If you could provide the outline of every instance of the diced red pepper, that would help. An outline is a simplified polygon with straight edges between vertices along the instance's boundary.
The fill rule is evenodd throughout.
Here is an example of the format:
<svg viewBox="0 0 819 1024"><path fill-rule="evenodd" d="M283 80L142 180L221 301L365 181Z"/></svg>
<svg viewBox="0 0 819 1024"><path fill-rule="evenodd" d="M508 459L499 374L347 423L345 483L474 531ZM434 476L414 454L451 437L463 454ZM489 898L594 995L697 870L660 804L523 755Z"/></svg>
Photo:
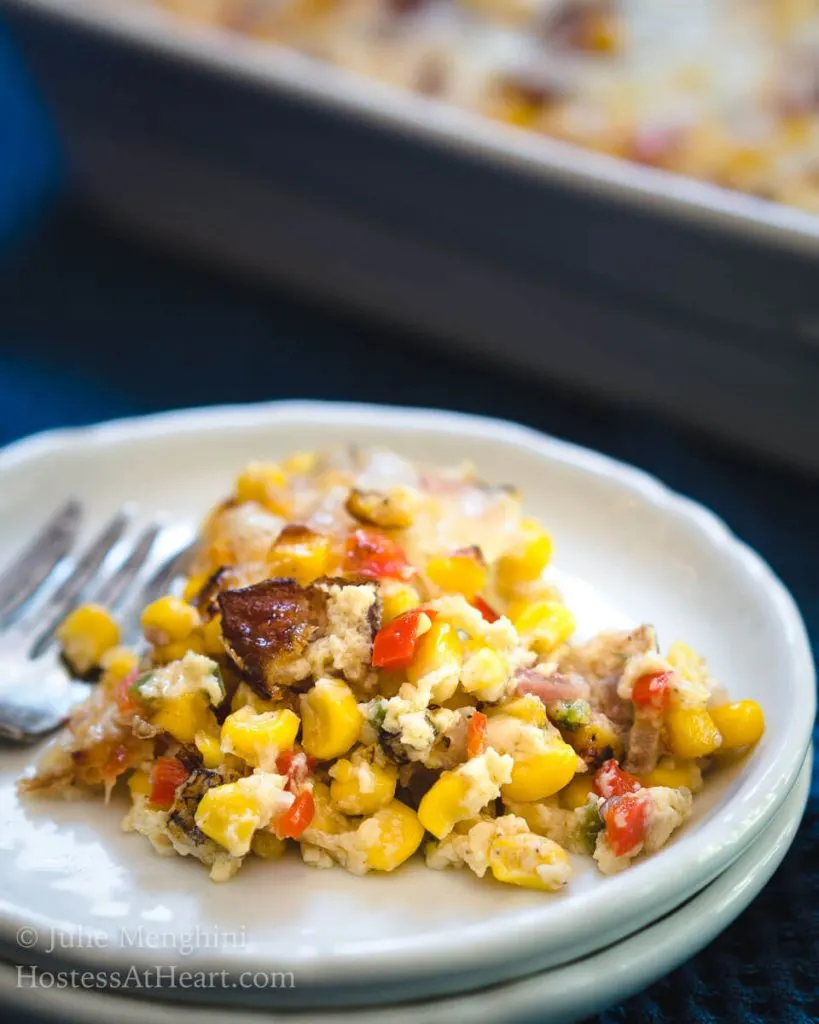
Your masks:
<svg viewBox="0 0 819 1024"><path fill-rule="evenodd" d="M434 613L417 608L407 611L379 630L374 639L372 657L373 667L395 670L407 667L414 659L419 641L423 634L419 634L419 624L423 614L432 620Z"/></svg>
<svg viewBox="0 0 819 1024"><path fill-rule="evenodd" d="M306 780L310 773L314 771L318 762L316 758L303 752L291 749L280 753L276 761L276 769L279 774L287 777L286 788L293 792L300 788Z"/></svg>
<svg viewBox="0 0 819 1024"><path fill-rule="evenodd" d="M487 622L492 623L498 620L501 616L479 595L472 600L472 604L481 614Z"/></svg>
<svg viewBox="0 0 819 1024"><path fill-rule="evenodd" d="M661 713L667 708L671 697L671 683L672 673L667 671L653 673L648 673L641 676L635 681L632 691L632 700L635 706L646 709L651 709Z"/></svg>
<svg viewBox="0 0 819 1024"><path fill-rule="evenodd" d="M469 759L480 755L483 751L485 737L487 725L487 717L483 712L475 711L469 720L467 728L467 755Z"/></svg>
<svg viewBox="0 0 819 1024"><path fill-rule="evenodd" d="M411 577L414 571L400 545L395 540L375 530L362 528L352 532L347 539L345 568L350 572L370 578L390 577L404 579Z"/></svg>
<svg viewBox="0 0 819 1024"><path fill-rule="evenodd" d="M135 712L141 705L138 696L132 689L134 682L139 678L140 674L138 670L128 675L117 684L115 696L118 709L122 715L126 715Z"/></svg>
<svg viewBox="0 0 819 1024"><path fill-rule="evenodd" d="M646 831L648 803L645 794L628 793L610 801L603 809L603 816L608 842L615 856L624 856L632 852L644 840Z"/></svg>
<svg viewBox="0 0 819 1024"><path fill-rule="evenodd" d="M173 804L177 788L188 776L188 771L178 759L172 756L165 756L157 759L153 766L151 779L152 785L150 803L155 806L162 809L169 809Z"/></svg>
<svg viewBox="0 0 819 1024"><path fill-rule="evenodd" d="M636 777L620 768L619 764L613 759L608 759L596 772L594 778L594 788L596 793L605 799L619 796L629 793L635 792L641 788L641 784Z"/></svg>
<svg viewBox="0 0 819 1024"><path fill-rule="evenodd" d="M125 771L129 766L130 749L124 744L120 743L113 748L102 770L102 775L108 779L115 779Z"/></svg>
<svg viewBox="0 0 819 1024"><path fill-rule="evenodd" d="M312 793L309 789L304 789L296 797L293 803L277 820L275 826L276 835L281 839L290 838L298 840L309 826L314 816L315 808Z"/></svg>

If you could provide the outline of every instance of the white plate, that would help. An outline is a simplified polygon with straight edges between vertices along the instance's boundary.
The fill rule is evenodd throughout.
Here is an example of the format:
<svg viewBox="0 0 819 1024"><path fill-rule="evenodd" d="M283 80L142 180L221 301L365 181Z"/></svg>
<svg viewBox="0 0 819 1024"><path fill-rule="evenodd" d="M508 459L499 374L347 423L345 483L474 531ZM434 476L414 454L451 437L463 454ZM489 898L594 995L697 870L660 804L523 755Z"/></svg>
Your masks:
<svg viewBox="0 0 819 1024"><path fill-rule="evenodd" d="M72 491L86 497L94 526L127 499L138 499L146 516L161 509L191 524L227 488L238 466L249 459L346 441L385 444L411 456L445 462L473 459L487 478L521 484L530 510L544 518L557 538L556 573L585 630L649 620L657 624L663 644L681 636L705 653L731 693L761 701L768 719L767 735L742 769L715 779L698 799L693 819L664 852L616 878L604 878L584 862L566 892L551 897L478 881L466 873L435 873L416 862L392 876L355 878L338 871L314 872L293 858L272 868L260 862L249 864L229 886L214 886L198 866L181 859L158 859L142 839L120 832L117 811L99 803L19 804L13 782L32 754L4 753L0 759L0 937L11 943L19 927L34 926L47 943L50 929L100 936L94 947L77 941L61 955L72 962L152 965L180 961L172 936L221 929L234 946L199 945L184 961L193 970L292 970L300 982L296 990L242 992L247 1001L336 1005L452 992L534 972L603 947L669 912L724 871L761 832L791 789L807 749L815 710L813 665L804 628L791 597L763 562L709 513L632 468L511 424L446 413L306 403L184 412L23 441L0 456L0 561L8 557L55 505Z"/></svg>
<svg viewBox="0 0 819 1024"><path fill-rule="evenodd" d="M671 971L706 946L752 902L780 865L797 832L810 792L812 757L810 751L796 783L766 830L725 873L680 908L639 933L587 958L523 979L452 998L418 1001L403 1006L288 1013L265 1010L263 1020L285 1024L386 1024L465 1024L505 1024L525 1020L548 1024L580 1019L633 995ZM16 966L0 963L0 1005L63 1021L80 1021L86 1024L115 1020L131 1024L254 1024L261 1019L258 1011L184 1006L159 1002L148 1004L129 997L81 989L22 988Z"/></svg>

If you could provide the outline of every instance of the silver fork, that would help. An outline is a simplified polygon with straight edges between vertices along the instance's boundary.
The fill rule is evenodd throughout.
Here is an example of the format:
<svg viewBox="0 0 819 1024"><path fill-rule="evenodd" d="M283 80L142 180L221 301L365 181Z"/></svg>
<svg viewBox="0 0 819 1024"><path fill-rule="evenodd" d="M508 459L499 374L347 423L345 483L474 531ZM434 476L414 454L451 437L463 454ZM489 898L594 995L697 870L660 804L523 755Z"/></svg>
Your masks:
<svg viewBox="0 0 819 1024"><path fill-rule="evenodd" d="M94 684L72 678L56 647L55 632L60 622L80 601L93 600L114 610L125 625L125 637L138 609L169 589L184 571L193 548L190 538L180 543L179 532L152 522L131 541L127 538L132 516L126 508L119 511L72 563L70 557L82 522L82 503L72 498L52 516L28 547L0 577L0 737L19 743L31 742L61 726L75 706L89 695ZM160 547L167 548L157 565L145 576ZM163 545L173 534L176 543Z"/></svg>

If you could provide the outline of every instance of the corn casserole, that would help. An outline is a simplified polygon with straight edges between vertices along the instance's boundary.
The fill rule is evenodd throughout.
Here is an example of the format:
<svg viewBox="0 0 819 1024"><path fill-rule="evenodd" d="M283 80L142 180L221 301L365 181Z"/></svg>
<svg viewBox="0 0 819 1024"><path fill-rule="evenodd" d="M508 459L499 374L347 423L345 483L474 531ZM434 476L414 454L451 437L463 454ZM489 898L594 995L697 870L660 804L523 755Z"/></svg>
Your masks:
<svg viewBox="0 0 819 1024"><path fill-rule="evenodd" d="M28 797L123 790L130 803L123 827L146 837L158 854L188 856L205 864L214 880L228 880L249 856L275 861L293 846L307 864L322 868L339 865L356 874L393 871L420 850L430 868L464 867L504 883L545 891L559 890L572 876L572 855L591 857L603 874L613 874L661 848L692 813L693 800L714 767L751 749L764 733L763 711L753 700L727 701L698 653L678 640L662 652L652 624L578 638L573 614L547 576L553 541L543 525L525 514L516 488L485 483L469 465L448 469L416 464L389 452L352 450L298 454L277 463L251 463L238 475L232 494L206 515L185 584L149 604L141 613L142 644L132 649L120 644L120 625L106 608L84 604L70 613L58 631L65 658L77 674L97 673L98 684L20 787Z"/></svg>

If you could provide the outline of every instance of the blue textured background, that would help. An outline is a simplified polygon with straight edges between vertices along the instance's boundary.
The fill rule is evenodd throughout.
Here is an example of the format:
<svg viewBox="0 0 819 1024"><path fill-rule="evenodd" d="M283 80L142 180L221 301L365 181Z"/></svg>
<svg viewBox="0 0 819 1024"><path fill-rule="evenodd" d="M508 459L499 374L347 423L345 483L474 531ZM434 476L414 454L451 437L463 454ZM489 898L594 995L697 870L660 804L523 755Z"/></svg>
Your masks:
<svg viewBox="0 0 819 1024"><path fill-rule="evenodd" d="M440 406L508 417L632 462L714 509L772 564L799 601L815 646L819 638L819 488L816 483L728 451L640 415L583 404L544 387L428 352L419 360L417 339L379 330L136 244L60 200L61 170L50 128L0 23L0 445L37 430L178 406L287 397L322 397ZM810 806L794 847L769 886L744 915L706 950L662 982L598 1019L607 1022L689 1021L819 1021L819 792L814 774Z"/></svg>

